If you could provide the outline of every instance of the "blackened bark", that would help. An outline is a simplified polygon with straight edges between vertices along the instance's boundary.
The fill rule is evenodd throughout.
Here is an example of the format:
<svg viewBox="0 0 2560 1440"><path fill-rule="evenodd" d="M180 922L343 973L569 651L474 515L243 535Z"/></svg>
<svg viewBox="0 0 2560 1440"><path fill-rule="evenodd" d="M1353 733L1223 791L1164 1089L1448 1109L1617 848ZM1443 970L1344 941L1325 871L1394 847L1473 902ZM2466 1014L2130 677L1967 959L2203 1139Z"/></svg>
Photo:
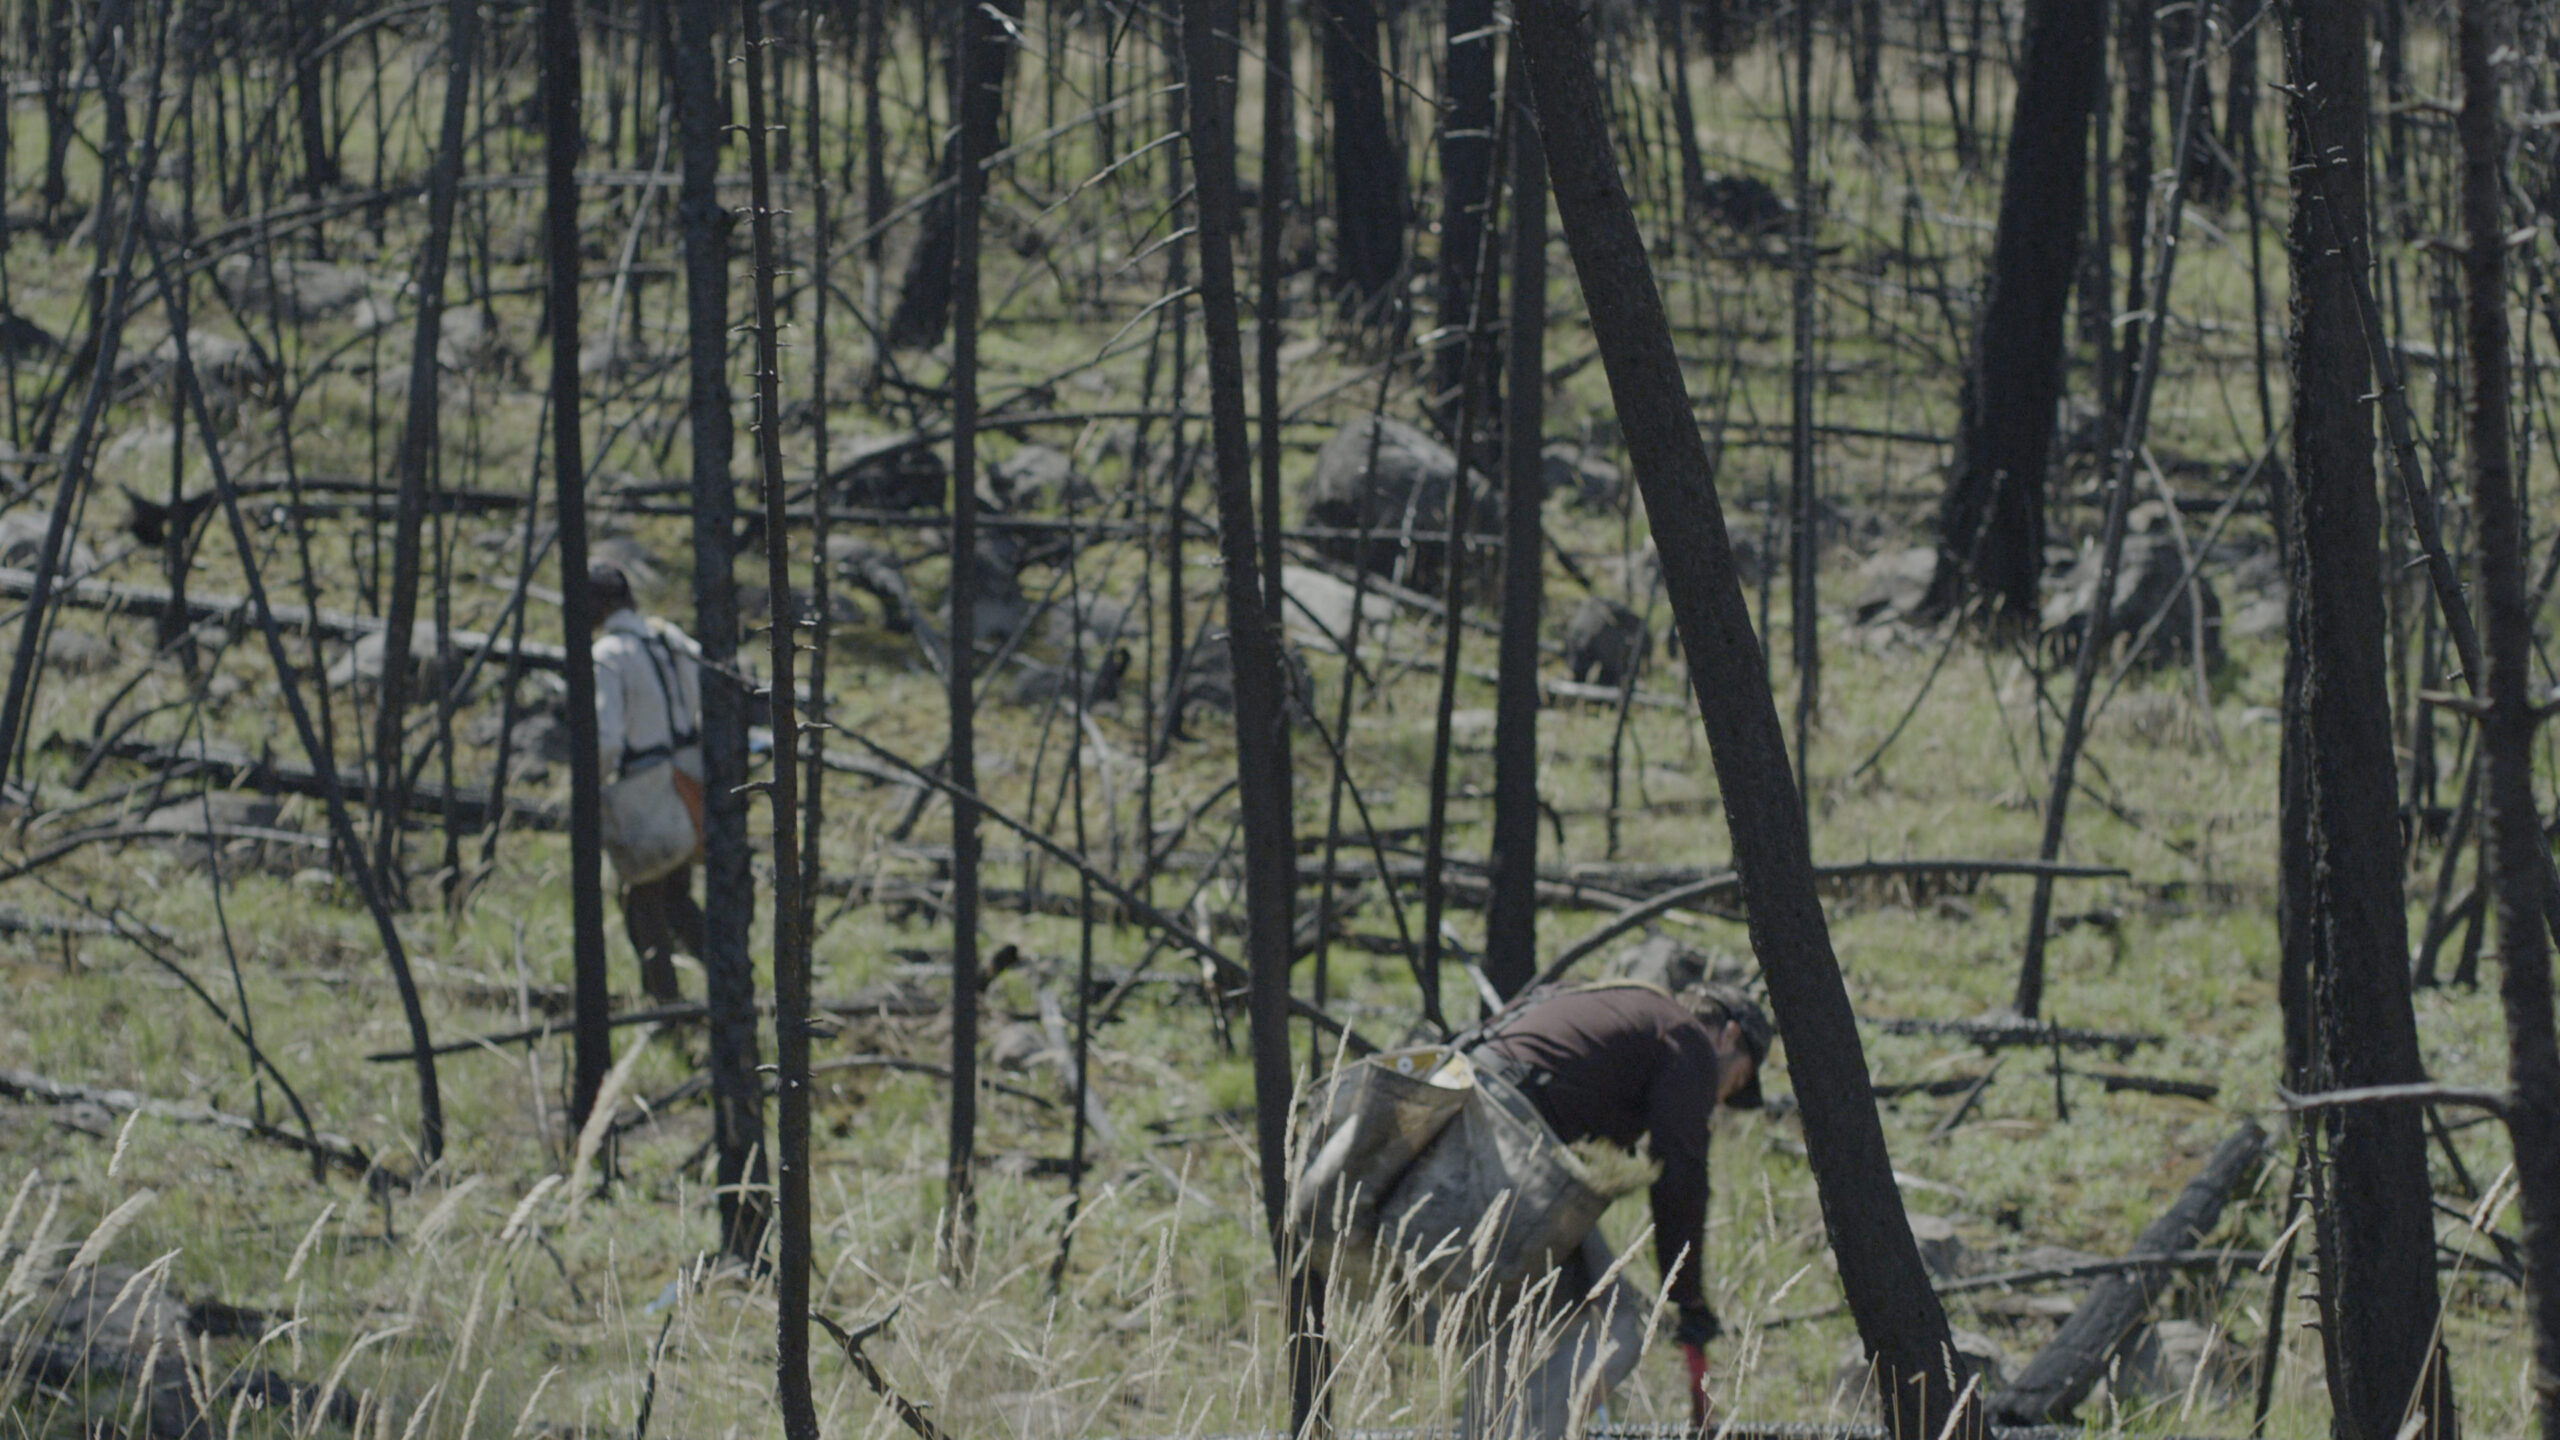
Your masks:
<svg viewBox="0 0 2560 1440"><path fill-rule="evenodd" d="M1544 159L1532 118L1516 112L1509 121L1512 204L1504 441L1504 539L1497 683L1491 859L1484 973L1506 999L1522 990L1535 975L1539 641L1544 575L1542 430L1543 418L1547 192ZM1515 78L1507 88L1516 105L1527 105L1526 86ZM1522 63L1515 47L1511 64ZM1686 0L1668 0L1671 10Z"/></svg>
<svg viewBox="0 0 2560 1440"><path fill-rule="evenodd" d="M2063 380L2063 332L2085 214L2088 117L2103 77L2104 10L2090 0L2030 0L2025 20L2017 96L1987 289L1962 395L1957 462L1943 502L1932 607L1944 611L1972 590L1996 597L2013 617L2033 618L2043 563L2045 482L2055 411Z"/></svg>
<svg viewBox="0 0 2560 1440"><path fill-rule="evenodd" d="M961 254L969 244L959 214L958 184L951 193L925 207L922 232L910 254L898 301L886 330L887 343L894 349L922 349L941 343L950 322L959 265L975 263ZM971 154L980 162L997 151L1012 44L986 41L986 52L953 62L961 78L957 142L946 153L938 180L947 184L963 174ZM1022 0L992 0L1008 17L1019 20ZM986 79L974 83L967 78L972 63ZM973 182L982 195L986 181L981 174ZM980 85L993 93L980 95Z"/></svg>
<svg viewBox="0 0 2560 1440"><path fill-rule="evenodd" d="M2118 62L2124 90L2119 122L2118 190L2123 202L2119 224L2126 257L2123 314L2139 313L2145 306L2146 252L2150 234L2150 200L2154 171L2156 35L2159 0L2116 0ZM2135 379L2130 366L2120 368L2115 387L2101 395L2110 445L2121 425Z"/></svg>
<svg viewBox="0 0 2560 1440"><path fill-rule="evenodd" d="M314 196L339 183L340 175L327 130L324 62L315 52L329 37L331 26L325 0L305 0L298 11L301 22L300 48L295 77L295 102L297 129L302 151L304 188Z"/></svg>
<svg viewBox="0 0 2560 1440"><path fill-rule="evenodd" d="M1262 115L1263 166L1259 202L1257 325L1257 400L1260 424L1257 431L1265 602L1272 614L1283 614L1282 487L1283 414L1280 396L1281 354L1286 307L1283 232L1296 198L1296 138L1292 43L1286 2L1264 5L1264 91Z"/></svg>
<svg viewBox="0 0 2560 1440"><path fill-rule="evenodd" d="M1667 53L1671 75L1670 95L1680 173L1683 218L1695 225L1707 209L1707 186L1702 153L1697 141L1695 111L1687 64L1690 54L1688 14L1689 0L1660 0L1656 11L1662 45ZM1540 181L1543 186L1543 164L1541 160Z"/></svg>
<svg viewBox="0 0 2560 1440"><path fill-rule="evenodd" d="M1480 242L1487 220L1495 125L1493 0L1446 0L1445 110L1439 147L1442 187L1438 288L1438 323L1443 330L1473 329ZM1483 417L1482 399L1489 394L1490 356L1470 374L1468 345L1458 344L1441 347L1435 358L1434 398L1446 424L1460 407L1459 386L1472 383L1481 391L1475 414Z"/></svg>
<svg viewBox="0 0 2560 1440"><path fill-rule="evenodd" d="M2466 0L2458 12L2457 49L2464 93L2457 129L2462 148L2465 302L2470 386L2467 414L2479 551L2486 674L2481 740L2486 769L2488 883L2494 887L2511 1094L2508 1116L2522 1208L2521 1233L2541 1436L2560 1437L2560 1043L2555 1043L2549 937L2542 913L2550 857L2534 795L2533 612L2525 570L2522 505L2511 461L2505 222L2501 194L2502 129L2495 52L2514 32L2499 0ZM2392 1107L2416 1121L2416 1107Z"/></svg>
<svg viewBox="0 0 2560 1440"><path fill-rule="evenodd" d="M2389 708L2370 377L2352 271L2365 262L2366 18L2362 0L2296 0L2283 11L2294 92L2287 117L2297 189L2288 238L2292 257L2293 467L2278 478L2289 582L2289 641L2284 693L2279 910L2288 1068L2294 1089L2314 1090L2423 1080L2407 980L2409 959ZM2438 1301L2424 1135L2416 1107L2367 1105L2321 1112L2314 1185L2323 1341L2337 1434L2390 1438L2424 1378L2430 1434L2453 1434L2452 1391L2433 1338Z"/></svg>
<svg viewBox="0 0 2560 1440"><path fill-rule="evenodd" d="M1879 87L1883 47L1883 8L1881 0L1854 0L1856 31L1852 50L1853 88L1858 114L1858 132L1861 143L1870 147L1880 145L1882 138L1879 99Z"/></svg>
<svg viewBox="0 0 2560 1440"><path fill-rule="evenodd" d="M1945 1314L1919 1259L1892 1175L1863 1051L1813 882L1806 817L1790 782L1787 747L1724 527L1704 439L1694 422L1670 328L1609 143L1600 87L1577 10L1566 0L1521 0L1519 19L1557 203L1661 557L1663 575L1712 751L1758 954L1791 1056L1807 1145L1844 1291L1868 1351L1880 1366L1890 1429L1897 1436L1975 1435L1982 1429L1978 1405L1956 1409L1965 1367L1951 1349Z"/></svg>
<svg viewBox="0 0 2560 1440"><path fill-rule="evenodd" d="M1269 1237L1284 1281L1297 1273L1283 1227L1287 1173L1286 1132L1293 1087L1287 1031L1295 874L1285 695L1280 663L1278 615L1265 606L1259 579L1238 308L1231 248L1238 208L1234 126L1237 80L1235 0L1185 0L1182 11L1189 119L1187 130L1200 219L1200 295L1209 369L1218 526L1235 686L1235 723L1246 884L1248 990L1262 1197ZM1305 1329L1300 1316L1288 1316L1292 1337Z"/></svg>
<svg viewBox="0 0 2560 1440"><path fill-rule="evenodd" d="M566 697L570 735L573 938L573 1068L571 1126L584 1125L611 1061L600 838L600 774L591 637L598 619L586 582L588 561L579 385L580 270L578 194L574 168L582 150L580 52L575 0L543 0L538 31L545 127L546 191L546 310L550 329L553 454L558 507Z"/></svg>
<svg viewBox="0 0 2560 1440"><path fill-rule="evenodd" d="M980 211L986 187L984 159L993 152L1000 123L1009 40L1005 24L984 4L960 6L954 44L961 58L953 240L954 356L951 375L952 407L951 552L948 774L961 791L975 793L975 515ZM966 1270L973 1252L976 1211L974 1190L981 839L976 801L953 796L953 1023L950 1057L953 1090L949 1123L945 1215L945 1263L955 1275Z"/></svg>
<svg viewBox="0 0 2560 1440"><path fill-rule="evenodd" d="M392 583L386 606L382 679L376 718L376 827L373 863L385 894L397 897L406 891L399 850L407 796L402 738L421 567L420 551L427 496L440 430L438 361L445 285L468 115L471 58L478 39L477 0L455 0L448 9L449 53L437 159L429 183L429 227L414 282L419 305L414 324L406 410L395 459L398 488L395 502Z"/></svg>
<svg viewBox="0 0 2560 1440"><path fill-rule="evenodd" d="M681 173L678 207L686 291L695 635L704 659L701 684L705 851L705 977L722 1250L739 1259L753 1259L769 1217L754 970L749 948L755 900L747 822L748 696L736 678L739 623L733 566L737 549L731 396L727 381L730 216L717 199L716 180L730 114L718 77L719 0L673 0L674 45L669 46Z"/></svg>
<svg viewBox="0 0 2560 1440"><path fill-rule="evenodd" d="M779 346L775 294L777 255L768 144L762 0L740 0L751 194L757 462L763 508L774 521L765 527L767 581L771 597L769 713L774 757L770 785L773 881L773 961L778 1070L776 1226L777 1384L784 1431L789 1440L818 1440L820 1432L811 1390L809 1336L812 1248L810 1165L810 951L801 896L801 862L797 847L798 730L794 686L796 632L790 606L790 527L779 520L786 512L779 393Z"/></svg>
<svg viewBox="0 0 2560 1440"><path fill-rule="evenodd" d="M1403 270L1407 196L1404 160L1388 122L1380 73L1377 10L1370 0L1323 0L1324 87L1333 115L1332 168L1337 247L1336 278L1347 310L1375 319L1385 319L1395 300L1395 285Z"/></svg>

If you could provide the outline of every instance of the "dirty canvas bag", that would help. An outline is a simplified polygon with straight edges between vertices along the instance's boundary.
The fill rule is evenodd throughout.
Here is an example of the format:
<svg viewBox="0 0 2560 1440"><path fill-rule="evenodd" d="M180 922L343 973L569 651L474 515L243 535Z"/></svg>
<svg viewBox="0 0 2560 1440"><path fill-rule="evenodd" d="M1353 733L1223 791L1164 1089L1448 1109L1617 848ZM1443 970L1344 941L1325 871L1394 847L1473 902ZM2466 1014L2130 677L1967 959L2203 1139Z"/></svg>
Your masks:
<svg viewBox="0 0 2560 1440"><path fill-rule="evenodd" d="M1581 1245L1608 1205L1579 1159L1558 1139L1524 1094L1502 1075L1474 1066L1458 1112L1401 1176L1379 1206L1375 1224L1379 1242L1411 1265L1416 1288L1446 1294L1474 1287L1509 1287L1542 1275Z"/></svg>
<svg viewBox="0 0 2560 1440"><path fill-rule="evenodd" d="M1362 1274L1370 1267L1380 1205L1397 1181L1458 1113L1473 1083L1473 1069L1463 1056L1445 1047L1420 1047L1373 1056L1340 1068L1308 1092L1300 1125L1305 1158L1291 1191L1290 1222L1310 1262L1321 1273Z"/></svg>

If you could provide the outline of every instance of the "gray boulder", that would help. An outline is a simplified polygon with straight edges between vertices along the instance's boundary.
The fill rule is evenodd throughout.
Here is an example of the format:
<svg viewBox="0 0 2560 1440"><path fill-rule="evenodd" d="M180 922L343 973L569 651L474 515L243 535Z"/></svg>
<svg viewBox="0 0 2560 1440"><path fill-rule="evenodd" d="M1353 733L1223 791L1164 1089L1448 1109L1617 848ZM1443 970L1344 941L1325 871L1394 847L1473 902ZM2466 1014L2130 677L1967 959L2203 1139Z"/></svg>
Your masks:
<svg viewBox="0 0 2560 1440"><path fill-rule="evenodd" d="M913 435L861 437L832 450L828 478L835 490L838 503L855 508L897 511L938 510L945 508L949 473L939 453Z"/></svg>
<svg viewBox="0 0 2560 1440"><path fill-rule="evenodd" d="M1318 542L1334 558L1382 572L1392 571L1410 544L1412 560L1406 583L1429 589L1439 576L1457 465L1451 450L1407 423L1383 416L1365 416L1338 430L1322 447L1304 492L1306 524L1314 528L1372 533L1365 545L1357 536L1335 536ZM1497 535L1502 527L1498 493L1480 473L1471 475L1470 531Z"/></svg>
<svg viewBox="0 0 2560 1440"><path fill-rule="evenodd" d="M1098 501L1099 495L1088 479L1074 468L1068 454L1046 445L1026 445L988 468L987 476L995 505L1009 513L1059 508L1070 500L1082 507Z"/></svg>
<svg viewBox="0 0 2560 1440"><path fill-rule="evenodd" d="M1565 640L1568 662L1575 681L1615 687L1624 685L1648 656L1652 637L1642 617L1625 605L1593 595L1584 597L1569 623Z"/></svg>
<svg viewBox="0 0 2560 1440"><path fill-rule="evenodd" d="M2185 569L2173 537L2165 533L2127 535L2103 632L2095 638L2103 648L2136 635L2165 606L2168 611L2137 661L2145 667L2181 663L2189 660L2195 628L2188 587L2180 583ZM2063 654L2074 654L2086 636L2102 567L2102 552L2094 545L2087 547L2046 598L2041 611L2041 631ZM2207 667L2217 669L2224 663L2221 604L2213 588L2200 572L2195 578L2194 593L2200 600Z"/></svg>
<svg viewBox="0 0 2560 1440"><path fill-rule="evenodd" d="M1861 588L1853 610L1859 624L1872 624L1911 620L1923 607L1936 572L1937 552L1933 547L1919 546L1881 552L1864 561L1857 572Z"/></svg>
<svg viewBox="0 0 2560 1440"><path fill-rule="evenodd" d="M237 254L216 264L217 282L246 309L272 313L284 321L300 323L337 317L351 312L372 293L372 276L353 267L315 260L277 257L267 259Z"/></svg>

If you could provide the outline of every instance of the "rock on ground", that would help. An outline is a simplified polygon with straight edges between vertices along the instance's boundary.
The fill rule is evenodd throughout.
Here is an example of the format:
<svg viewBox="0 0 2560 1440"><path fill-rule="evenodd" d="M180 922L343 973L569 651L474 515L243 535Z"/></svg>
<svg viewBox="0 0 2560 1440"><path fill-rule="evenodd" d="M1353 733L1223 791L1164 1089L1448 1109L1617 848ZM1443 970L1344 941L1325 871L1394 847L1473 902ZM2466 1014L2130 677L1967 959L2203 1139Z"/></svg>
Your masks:
<svg viewBox="0 0 2560 1440"><path fill-rule="evenodd" d="M2186 662L2191 653L2193 631L2188 587L2180 583L2185 568L2173 535L2163 532L2126 536L2104 631L2096 638L2102 647L2135 636L2165 605L2168 611L2139 659L2144 666ZM2088 626L2102 566L2103 553L2094 544L2088 547L2044 600L2040 624L2046 639L2065 653L2076 653ZM2201 601L2206 663L2217 670L2224 662L2221 603L2201 571L2194 578L2195 593Z"/></svg>
<svg viewBox="0 0 2560 1440"><path fill-rule="evenodd" d="M1364 543L1355 537L1330 537L1318 543L1329 555L1382 572L1393 571L1411 536L1412 561L1405 582L1425 589L1437 583L1448 524L1448 509L1457 468L1454 453L1415 427L1390 417L1365 416L1338 430L1324 445L1304 489L1306 523L1313 528L1371 532L1380 537ZM1498 492L1480 474L1472 476L1471 532L1498 535L1501 523Z"/></svg>
<svg viewBox="0 0 2560 1440"><path fill-rule="evenodd" d="M1650 652L1651 636L1643 618L1625 605L1590 594L1581 601L1568 626L1565 641L1569 667L1576 682L1616 687L1626 684Z"/></svg>

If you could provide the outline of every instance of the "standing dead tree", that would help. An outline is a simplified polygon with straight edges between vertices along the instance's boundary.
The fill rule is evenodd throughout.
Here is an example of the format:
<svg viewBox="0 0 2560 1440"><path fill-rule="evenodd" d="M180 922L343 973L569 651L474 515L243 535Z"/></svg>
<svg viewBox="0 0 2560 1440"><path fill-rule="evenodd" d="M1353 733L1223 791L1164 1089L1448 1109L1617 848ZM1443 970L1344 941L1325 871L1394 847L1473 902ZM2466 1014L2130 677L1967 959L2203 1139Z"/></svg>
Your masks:
<svg viewBox="0 0 2560 1440"><path fill-rule="evenodd" d="M949 739L945 767L962 792L974 792L978 570L976 514L981 211L986 191L986 164L995 151L1002 118L1013 13L990 3L959 6L954 37L960 83L951 275L947 281L953 315L949 605L951 637L948 675ZM952 1274L965 1272L972 1249L975 1220L974 1161L979 990L980 839L976 801L955 793L952 805L952 1084L944 1223L945 1265Z"/></svg>
<svg viewBox="0 0 2560 1440"><path fill-rule="evenodd" d="M2543 918L2550 860L2534 797L2534 733L2544 717L2532 702L2533 606L2525 572L2523 508L2512 457L2506 252L2511 241L2504 209L2498 55L2513 34L2506 7L2497 0L2466 0L2457 13L2457 51L2464 96L2459 116L2465 329L2471 367L2467 414L2481 587L2486 671L2479 716L2485 772L2488 882L2494 889L2511 1092L2506 1109L2523 1212L2524 1274L2541 1436L2560 1437L2560 1043L2555 1043L2549 933ZM2379 1107L2417 1125L2414 1106ZM2438 1434L2451 1435L2449 1401Z"/></svg>
<svg viewBox="0 0 2560 1440"><path fill-rule="evenodd" d="M1200 295L1208 364L1217 515L1233 676L1239 798L1244 836L1247 983L1262 1199L1267 1229L1288 1300L1284 1314L1292 1360L1293 1431L1306 1426L1318 1389L1307 1277L1291 1251L1284 1220L1288 1184L1287 1127L1293 1087L1288 1038L1296 866L1288 753L1288 704L1281 662L1280 616L1266 606L1260 580L1239 315L1232 246L1239 213L1234 117L1238 84L1236 8L1232 0L1183 0L1182 23L1190 154L1199 215Z"/></svg>
<svg viewBox="0 0 2560 1440"><path fill-rule="evenodd" d="M2027 7L2017 92L1987 286L1963 386L1956 461L1941 508L1938 559L1930 593L1931 607L1943 613L1976 591L1995 597L2014 620L2028 623L2036 614L2045 536L2044 490L2056 408L2063 380L2064 326L2080 249L2087 195L2089 117L2104 80L2104 6L2096 0L2031 0Z"/></svg>
<svg viewBox="0 0 2560 1440"><path fill-rule="evenodd" d="M1332 172L1337 239L1335 271L1346 310L1372 320L1386 320L1395 303L1395 285L1404 268L1407 191L1405 163L1389 123L1381 78L1378 13L1371 0L1320 0L1325 91L1332 113Z"/></svg>
<svg viewBox="0 0 2560 1440"><path fill-rule="evenodd" d="M757 463L765 514L766 576L771 597L769 714L774 749L770 784L773 868L773 963L778 1071L776 1229L777 1389L787 1440L818 1440L819 1428L811 1390L809 1347L812 1241L810 1170L811 1002L810 952L798 841L799 738L794 689L796 626L791 603L790 560L779 392L779 345L775 295L777 251L768 145L762 0L741 0L748 154L750 167Z"/></svg>
<svg viewBox="0 0 2560 1440"><path fill-rule="evenodd" d="M444 293L469 115L471 61L478 42L478 12L473 0L455 0L448 10L449 52L436 158L430 178L428 231L413 280L417 301L405 414L394 460L398 487L394 510L393 573L386 607L382 672L376 716L374 869L386 894L397 897L406 890L399 845L406 809L403 733L420 578L423 526L440 434L438 352L443 327Z"/></svg>
<svg viewBox="0 0 2560 1440"><path fill-rule="evenodd" d="M1815 888L1806 818L1791 781L1786 744L1718 503L1706 443L1691 413L1669 324L1611 148L1602 95L1580 14L1564 0L1522 0L1518 19L1559 211L1656 540L1662 571L1708 737L1749 910L1750 930L1787 1041L1810 1156L1841 1281L1867 1351L1881 1368L1889 1430L1901 1437L1969 1437L1981 1431L1983 1417L1916 1249L1892 1174L1864 1054Z"/></svg>
<svg viewBox="0 0 2560 1440"><path fill-rule="evenodd" d="M695 636L702 649L701 677L705 883L704 964L723 1250L742 1259L755 1256L770 1212L765 1182L763 1092L759 1077L754 973L749 947L755 899L748 838L748 693L737 676L736 497L732 478L733 424L727 370L731 215L718 203L717 175L731 108L716 67L721 25L719 0L671 0L674 43L669 46L681 173L678 207L686 306Z"/></svg>
<svg viewBox="0 0 2560 1440"><path fill-rule="evenodd" d="M1484 971L1497 992L1507 998L1524 989L1536 971L1537 765L1539 630L1545 571L1542 495L1547 196L1545 162L1534 122L1515 114L1509 121L1512 204L1504 439L1504 538L1497 682L1492 844ZM1527 86L1515 77L1505 88L1514 106L1528 105ZM1510 63L1522 63L1515 47Z"/></svg>
<svg viewBox="0 0 2560 1440"><path fill-rule="evenodd" d="M586 580L588 561L579 365L580 253L576 165L582 145L580 50L575 0L543 0L538 33L544 107L546 298L551 356L552 457L557 491L567 717L570 736L573 941L574 1069L570 1115L572 1127L584 1126L611 1063L601 852L601 774L591 636L598 620Z"/></svg>
<svg viewBox="0 0 2560 1440"><path fill-rule="evenodd" d="M2387 670L2369 360L2362 345L2352 271L2365 264L2366 18L2361 4L2298 0L2283 13L2291 90L2286 116L2298 189L2289 238L2292 257L2293 467L2279 489L2290 583L2281 792L2279 923L2288 1082L2300 1090L2405 1083L2424 1078L2408 986L2409 956ZM2318 1158L2312 1169L2323 1345L2333 1409L2357 1435L2393 1435L2416 1395L2432 1435L2453 1435L2452 1387L2434 1337L2437 1297L2425 1138L2413 1107L2337 1109L2309 1119Z"/></svg>

